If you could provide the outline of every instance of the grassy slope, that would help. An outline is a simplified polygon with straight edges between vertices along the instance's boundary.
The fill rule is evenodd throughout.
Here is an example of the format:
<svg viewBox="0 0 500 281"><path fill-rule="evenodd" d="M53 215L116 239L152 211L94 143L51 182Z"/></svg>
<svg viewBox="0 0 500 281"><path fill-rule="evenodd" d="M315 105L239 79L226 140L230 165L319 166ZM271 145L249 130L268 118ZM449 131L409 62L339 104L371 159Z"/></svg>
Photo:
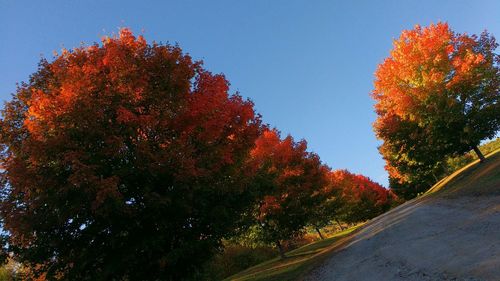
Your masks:
<svg viewBox="0 0 500 281"><path fill-rule="evenodd" d="M500 194L500 148L486 155L486 160L484 164L479 164L479 159L458 170L449 176L444 178L436 184L424 194L424 197L430 196L449 197L465 196L498 195Z"/></svg>
<svg viewBox="0 0 500 281"><path fill-rule="evenodd" d="M325 258L328 257L331 251L348 241L352 233L362 225L358 225L338 233L329 238L311 243L287 253L287 259L276 258L250 268L224 280L245 281L243 280L262 281L283 281L296 280L301 276L306 273Z"/></svg>
<svg viewBox="0 0 500 281"><path fill-rule="evenodd" d="M359 226L355 227L339 233L330 238L309 244L288 253L288 258L284 260L277 258L265 262L241 272L226 279L238 281L248 280L255 281L277 281L298 280L342 245L349 241L353 233ZM483 195L500 194L500 148L486 155L487 161L483 164L479 164L478 160L474 161L463 168L444 178L436 184L420 198L413 200L429 199L433 197L479 196Z"/></svg>

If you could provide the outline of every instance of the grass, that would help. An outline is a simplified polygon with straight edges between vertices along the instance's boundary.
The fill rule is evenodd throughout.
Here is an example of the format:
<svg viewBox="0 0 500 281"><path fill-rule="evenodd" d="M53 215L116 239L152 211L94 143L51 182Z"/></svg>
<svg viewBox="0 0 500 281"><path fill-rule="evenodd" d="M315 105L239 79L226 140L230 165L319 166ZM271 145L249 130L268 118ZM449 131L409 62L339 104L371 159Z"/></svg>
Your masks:
<svg viewBox="0 0 500 281"><path fill-rule="evenodd" d="M446 163L445 174L451 174L473 162L478 159L477 154L472 150L462 155L446 159ZM479 148L484 155L487 155L496 150L500 148L500 137L493 140L486 142L479 146Z"/></svg>
<svg viewBox="0 0 500 281"><path fill-rule="evenodd" d="M286 259L275 258L250 268L226 279L228 281L284 281L299 280L317 266L321 264L331 253L350 240L352 232L362 225L358 225L336 234L329 238L315 242L289 252ZM500 150L497 139L494 144L496 149L491 149L489 153L485 155L486 161L480 164L478 160L474 161L441 180L425 193L422 197L447 197L470 196L500 195Z"/></svg>
<svg viewBox="0 0 500 281"><path fill-rule="evenodd" d="M436 183L433 187L426 192L423 196L433 196L438 194L444 197L469 196L475 196L500 194L500 186L497 185L500 181L500 149L496 149L485 156L487 160L483 163L481 163L477 160L460 169Z"/></svg>
<svg viewBox="0 0 500 281"><path fill-rule="evenodd" d="M358 225L337 233L331 237L311 243L287 253L287 259L275 258L250 268L226 279L228 281L283 281L296 280L303 276L319 264L336 248L348 241L351 233L360 227L362 224Z"/></svg>

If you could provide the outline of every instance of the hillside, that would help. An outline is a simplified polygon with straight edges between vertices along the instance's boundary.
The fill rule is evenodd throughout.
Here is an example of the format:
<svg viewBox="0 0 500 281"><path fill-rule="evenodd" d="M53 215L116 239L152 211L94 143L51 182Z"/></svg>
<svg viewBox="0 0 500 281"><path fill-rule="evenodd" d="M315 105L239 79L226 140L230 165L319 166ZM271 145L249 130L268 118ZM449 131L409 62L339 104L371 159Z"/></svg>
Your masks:
<svg viewBox="0 0 500 281"><path fill-rule="evenodd" d="M256 266L229 278L227 280L380 280L498 280L500 271L500 149L488 154L486 163L480 165L475 161L440 181L423 196L408 202L371 221L354 231L336 236L304 247L290 253L290 258L283 260L275 259Z"/></svg>
<svg viewBox="0 0 500 281"><path fill-rule="evenodd" d="M479 165L475 162L444 179L422 197L408 202L373 220L352 236L349 243L334 250L327 260L308 275L304 280L499 280L500 271L500 149L488 155L486 163Z"/></svg>

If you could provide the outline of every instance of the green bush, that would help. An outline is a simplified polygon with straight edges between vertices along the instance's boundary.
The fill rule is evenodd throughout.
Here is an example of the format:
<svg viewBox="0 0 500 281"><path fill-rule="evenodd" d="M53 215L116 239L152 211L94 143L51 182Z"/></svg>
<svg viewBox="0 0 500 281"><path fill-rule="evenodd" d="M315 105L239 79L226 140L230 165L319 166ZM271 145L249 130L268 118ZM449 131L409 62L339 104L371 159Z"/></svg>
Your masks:
<svg viewBox="0 0 500 281"><path fill-rule="evenodd" d="M472 151L460 156L448 158L445 165L445 170L444 172L446 176L462 168L468 164L478 159L477 155ZM483 144L479 148L484 156L500 148L500 138L496 138L496 139Z"/></svg>
<svg viewBox="0 0 500 281"><path fill-rule="evenodd" d="M11 260L9 262L5 264L0 267L0 281L15 281L26 280L26 279L24 275L24 268L17 263Z"/></svg>
<svg viewBox="0 0 500 281"><path fill-rule="evenodd" d="M203 274L196 279L202 280L220 280L237 273L245 269L270 259L277 255L277 250L271 247L262 246L254 247L244 246L236 244L229 244L225 246L224 251L220 254L215 256L205 267Z"/></svg>
<svg viewBox="0 0 500 281"><path fill-rule="evenodd" d="M444 170L445 175L448 175L462 168L476 159L477 159L477 155L476 157L470 153L468 153L457 157L449 158L447 159L446 163L445 172Z"/></svg>
<svg viewBox="0 0 500 281"><path fill-rule="evenodd" d="M480 148L483 154L486 155L500 148L500 138L496 138L496 139L486 143L480 146ZM477 160L477 157L476 158Z"/></svg>
<svg viewBox="0 0 500 281"><path fill-rule="evenodd" d="M9 281L14 280L12 272L4 266L0 268L0 281Z"/></svg>

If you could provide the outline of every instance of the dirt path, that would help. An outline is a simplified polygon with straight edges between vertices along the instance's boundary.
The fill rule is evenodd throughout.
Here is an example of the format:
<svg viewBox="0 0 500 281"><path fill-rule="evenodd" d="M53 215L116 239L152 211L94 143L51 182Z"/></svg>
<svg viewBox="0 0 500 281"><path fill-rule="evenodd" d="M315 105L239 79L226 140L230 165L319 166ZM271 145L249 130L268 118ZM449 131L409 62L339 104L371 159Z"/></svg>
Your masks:
<svg viewBox="0 0 500 281"><path fill-rule="evenodd" d="M372 221L353 236L351 242L336 251L319 267L312 271L305 280L347 280L351 281L374 280L388 281L399 280L500 280L500 196L466 196L458 198L436 198L409 202Z"/></svg>

